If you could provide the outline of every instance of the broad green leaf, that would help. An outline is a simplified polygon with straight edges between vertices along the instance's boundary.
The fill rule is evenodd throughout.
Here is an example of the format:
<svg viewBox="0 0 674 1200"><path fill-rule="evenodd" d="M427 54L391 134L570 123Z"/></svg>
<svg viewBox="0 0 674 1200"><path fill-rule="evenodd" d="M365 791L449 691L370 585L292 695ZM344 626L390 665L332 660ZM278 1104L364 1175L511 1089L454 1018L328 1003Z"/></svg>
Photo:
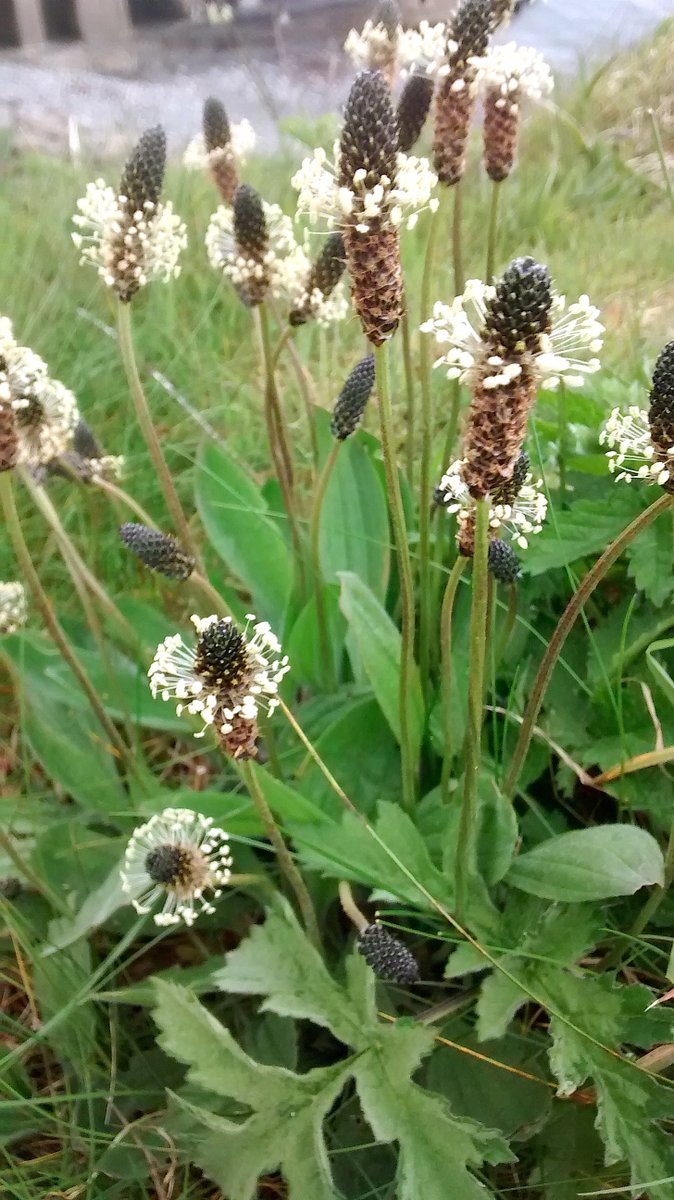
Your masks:
<svg viewBox="0 0 674 1200"><path fill-rule="evenodd" d="M43 952L45 957L64 949L102 924L120 908L129 904L128 896L122 891L120 871L121 862L115 865L101 885L87 897L76 914L72 918L64 917L53 920L49 925L48 936L48 943Z"/></svg>
<svg viewBox="0 0 674 1200"><path fill-rule="evenodd" d="M533 539L522 562L523 571L532 575L542 574L552 569L565 566L584 556L600 554L630 522L643 507L636 493L627 489L616 489L611 494L610 505L604 497L600 500L575 500L570 509L556 512L554 521L549 520L540 534Z"/></svg>
<svg viewBox="0 0 674 1200"><path fill-rule="evenodd" d="M254 1200L259 1176L280 1169L288 1185L291 1200L336 1200L322 1128L323 1119L334 1103L349 1073L344 1064L312 1071L300 1076L283 1068L261 1065L247 1055L228 1031L187 990L166 982L156 981L157 1004L154 1015L161 1031L159 1043L167 1052L189 1067L189 1079L200 1087L233 1099L252 1112L244 1121L236 1123L174 1097L175 1101L188 1123L190 1156L231 1200Z"/></svg>
<svg viewBox="0 0 674 1200"><path fill-rule="evenodd" d="M400 739L399 686L401 653L401 636L393 622L376 597L362 580L350 572L342 572L340 576L341 590L340 605L356 643L359 655L375 695L396 737ZM410 723L411 756L416 759L421 743L424 727L424 707L418 668L414 665L407 698Z"/></svg>
<svg viewBox="0 0 674 1200"><path fill-rule="evenodd" d="M646 652L646 657L649 669L654 680L663 694L667 697L671 704L674 705L674 679L659 658L655 657L656 653L667 650L674 650L674 638L668 638L651 643Z"/></svg>
<svg viewBox="0 0 674 1200"><path fill-rule="evenodd" d="M362 1045L368 1016L347 992L329 974L318 951L310 944L287 902L279 898L263 925L254 927L248 937L233 951L226 956L225 965L216 977L215 983L222 991L266 996L262 1010L270 1010L280 1015L311 1020L316 1024L328 1027L342 1042L355 1047Z"/></svg>
<svg viewBox="0 0 674 1200"><path fill-rule="evenodd" d="M402 870L353 813L345 813L340 826L330 826L329 830L299 826L294 829L293 836L303 861L331 877L358 881L371 888L376 887L419 908L426 908L430 905L413 881L417 880L438 900L453 907L453 879L436 868L431 859L423 839L410 817L394 804L382 802L374 826L379 838L406 870Z"/></svg>
<svg viewBox="0 0 674 1200"><path fill-rule="evenodd" d="M628 547L627 553L630 563L628 574L634 579L635 585L657 607L661 606L674 590L672 527L671 513L665 512L645 529Z"/></svg>
<svg viewBox="0 0 674 1200"><path fill-rule="evenodd" d="M33 675L24 678L23 693L24 697L22 731L27 744L42 766L48 778L56 783L66 793L85 807L113 811L126 808L127 802L112 752L108 745L107 736L88 707L55 701L40 686Z"/></svg>
<svg viewBox="0 0 674 1200"><path fill-rule="evenodd" d="M578 902L632 894L642 887L663 882L664 865L661 851L655 839L647 832L634 826L614 824L570 832L548 839L515 860L507 876L512 885L531 894L555 900Z"/></svg>
<svg viewBox="0 0 674 1200"><path fill-rule="evenodd" d="M307 683L320 691L326 688L325 668L323 664L317 617L316 598L312 596L297 617L289 636L285 640L285 645L292 667L293 680L299 683ZM345 620L339 608L339 589L333 583L322 587L324 613L330 658L335 679L339 679L344 648Z"/></svg>
<svg viewBox="0 0 674 1200"><path fill-rule="evenodd" d="M359 577L382 602L385 598L390 564L390 535L387 505L384 492L368 452L359 438L350 438L341 446L327 486L320 517L320 561L324 579L337 583L340 573L349 571Z"/></svg>
<svg viewBox="0 0 674 1200"><path fill-rule="evenodd" d="M268 770L253 762L251 766L268 803L274 812L284 823L297 822L304 824L324 823L325 815L321 808L310 799L270 774Z"/></svg>
<svg viewBox="0 0 674 1200"><path fill-rule="evenodd" d="M278 630L282 629L284 616L292 585L292 566L287 547L270 514L259 490L250 478L220 447L208 442L200 453L196 478L196 499L197 507L211 543L229 570L236 575L250 592L257 615L270 620Z"/></svg>
<svg viewBox="0 0 674 1200"><path fill-rule="evenodd" d="M432 1032L418 1027L399 1024L381 1032L377 1043L367 1055L356 1061L354 1071L358 1093L365 1116L377 1141L397 1141L399 1146L398 1185L397 1200L445 1200L485 1200L485 1185L473 1176L469 1168L480 1168L485 1160L493 1164L514 1160L507 1144L499 1133L473 1121L453 1115L444 1100L421 1089L409 1079L421 1057L432 1049Z"/></svg>

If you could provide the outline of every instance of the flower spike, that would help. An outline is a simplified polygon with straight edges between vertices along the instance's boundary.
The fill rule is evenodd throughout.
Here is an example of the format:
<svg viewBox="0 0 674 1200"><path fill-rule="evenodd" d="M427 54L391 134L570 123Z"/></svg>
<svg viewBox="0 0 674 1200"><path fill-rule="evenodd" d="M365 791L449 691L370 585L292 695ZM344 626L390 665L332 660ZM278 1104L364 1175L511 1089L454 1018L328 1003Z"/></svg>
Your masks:
<svg viewBox="0 0 674 1200"><path fill-rule="evenodd" d="M630 407L626 414L617 408L613 410L600 436L601 443L608 446L607 454L609 469L617 478L628 483L634 478L659 485L668 493L674 494L674 341L670 341L660 353L653 374L648 411L635 406Z"/></svg>
<svg viewBox="0 0 674 1200"><path fill-rule="evenodd" d="M119 529L120 538L131 552L152 570L166 577L183 582L188 579L195 567L195 559L185 552L173 536L164 534L141 524L125 523Z"/></svg>
<svg viewBox="0 0 674 1200"><path fill-rule="evenodd" d="M336 402L330 426L332 435L341 442L354 433L360 424L375 383L375 367L373 355L369 355L363 359L353 368L346 381Z"/></svg>

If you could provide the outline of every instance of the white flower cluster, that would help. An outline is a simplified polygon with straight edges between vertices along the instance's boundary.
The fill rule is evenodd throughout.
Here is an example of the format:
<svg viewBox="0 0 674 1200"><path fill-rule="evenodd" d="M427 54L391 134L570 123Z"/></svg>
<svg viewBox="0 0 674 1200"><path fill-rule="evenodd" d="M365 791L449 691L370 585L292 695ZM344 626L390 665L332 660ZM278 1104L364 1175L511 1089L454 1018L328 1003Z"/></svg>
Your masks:
<svg viewBox="0 0 674 1200"><path fill-rule="evenodd" d="M550 333L540 335L538 349L532 357L539 384L546 390L555 390L563 383L572 387L582 387L586 375L596 372L601 367L597 355L602 348L604 327L599 321L599 311L584 294L577 302L567 305L565 296L555 295L552 303ZM443 352L433 365L437 368L444 367L448 378L470 383L477 366L483 363L485 326L488 304L495 296L495 288L478 280L468 280L464 293L448 305L439 301L434 305L432 317L421 325L422 332L432 334ZM486 388L506 385L522 371L518 363L507 363L495 354L485 361L495 370L481 382Z"/></svg>
<svg viewBox="0 0 674 1200"><path fill-rule="evenodd" d="M45 361L30 349L20 345L15 341L10 320L2 316L0 320L0 361L3 367L0 377L0 403L9 407L14 414L17 437L17 463L34 467L44 465L66 452L71 444L74 432L79 420L79 412L74 394L59 381L51 378Z"/></svg>
<svg viewBox="0 0 674 1200"><path fill-rule="evenodd" d="M295 251L296 247L292 221L277 205L262 201L268 236L268 247L262 262L243 256L237 246L234 231L234 215L232 209L224 205L219 206L211 218L205 240L208 256L212 266L231 280L235 287L245 291L251 281L267 278L271 294L280 298L284 292L284 259Z"/></svg>
<svg viewBox="0 0 674 1200"><path fill-rule="evenodd" d="M448 39L447 26L441 22L434 24L422 19L417 28L404 29L400 25L392 39L384 24L367 20L362 30L351 29L344 44L344 50L357 68L388 69L392 64L406 75L414 70L425 71L430 74L440 70L448 55L456 51L457 44Z"/></svg>
<svg viewBox="0 0 674 1200"><path fill-rule="evenodd" d="M20 629L27 621L27 604L25 591L23 585L19 582L0 582L0 636L5 636L13 633Z"/></svg>
<svg viewBox="0 0 674 1200"><path fill-rule="evenodd" d="M345 52L357 68L379 69L386 68L397 59L398 45L403 31L399 25L392 35L383 23L367 19L361 31L351 28L344 43Z"/></svg>
<svg viewBox="0 0 674 1200"><path fill-rule="evenodd" d="M506 529L518 546L524 549L528 547L528 536L540 532L547 515L548 501L542 489L542 479L534 481L531 473L527 473L524 482L511 504L490 500L489 526L495 530ZM452 463L443 476L436 490L443 508L450 513L457 513L460 521L466 520L476 505L463 478L463 470L466 460L462 459Z"/></svg>
<svg viewBox="0 0 674 1200"><path fill-rule="evenodd" d="M174 212L171 202L154 204L148 200L142 211L128 212L126 198L99 179L87 185L85 196L77 201L78 212L72 219L81 231L72 233L73 242L81 253L80 262L93 264L106 285L121 292L132 285L136 290L153 280L170 281L180 273L179 258L187 243L186 226Z"/></svg>
<svg viewBox="0 0 674 1200"><path fill-rule="evenodd" d="M653 444L649 421L648 412L636 406L631 406L625 414L617 408L613 410L600 436L600 442L608 447L607 454L609 470L616 475L616 479L629 483L635 478L663 486L674 480L674 445L665 452Z"/></svg>
<svg viewBox="0 0 674 1200"><path fill-rule="evenodd" d="M404 223L409 230L415 225L420 211L427 207L435 212L439 202L432 194L438 180L427 159L398 153L396 175L394 182L384 175L372 190L363 186L368 173L362 167L354 173L351 187L338 186L339 143L335 147L335 166L331 165L324 148L317 148L311 157L305 158L300 168L291 181L298 192L298 212L306 212L313 224L320 218L327 220L329 227L342 226L348 222L355 210L359 214L355 227L358 232L369 232L369 222L383 219L392 226L399 227Z"/></svg>
<svg viewBox="0 0 674 1200"><path fill-rule="evenodd" d="M488 93L497 93L496 106L514 108L524 96L537 101L550 93L555 85L550 68L540 53L532 48L511 43L492 47L483 58L477 60L477 82L480 89Z"/></svg>
<svg viewBox="0 0 674 1200"><path fill-rule="evenodd" d="M174 926L184 922L189 928L201 912L212 914L215 910L206 893L216 900L231 876L232 859L228 834L213 825L212 819L186 809L168 809L158 814L134 831L126 850L121 874L122 888L139 914L146 914L163 901L161 910L154 915L154 923L160 927Z"/></svg>
<svg viewBox="0 0 674 1200"><path fill-rule="evenodd" d="M457 43L448 38L447 26L441 22L432 25L426 20L422 20L416 29L407 30L401 40L398 53L403 75L409 74L415 71L423 71L428 74L442 74L448 72L447 60L448 56L454 54L458 48Z"/></svg>
<svg viewBox="0 0 674 1200"><path fill-rule="evenodd" d="M244 163L255 148L256 142L256 135L252 125L246 118L230 127L230 140L228 146L208 152L203 133L197 134L186 147L183 158L183 165L190 170L207 170L213 162L221 160L230 154L237 163Z"/></svg>
<svg viewBox="0 0 674 1200"><path fill-rule="evenodd" d="M148 673L153 696L160 696L165 701L177 700L176 710L179 716L184 710L191 715L199 715L204 727L194 736L202 738L208 727L215 724L222 736L231 733L235 716L254 725L260 706L270 715L278 705L278 689L281 681L290 668L287 655L282 655L281 645L267 622L257 622L253 614L247 614L247 622L255 622L250 637L248 623L243 633L245 665L243 683L230 688L225 680L216 687L198 674L196 667L198 646L188 647L180 634L169 636L159 646ZM199 635L215 624L231 625L231 618L218 618L215 614L203 619L194 614L191 619Z"/></svg>

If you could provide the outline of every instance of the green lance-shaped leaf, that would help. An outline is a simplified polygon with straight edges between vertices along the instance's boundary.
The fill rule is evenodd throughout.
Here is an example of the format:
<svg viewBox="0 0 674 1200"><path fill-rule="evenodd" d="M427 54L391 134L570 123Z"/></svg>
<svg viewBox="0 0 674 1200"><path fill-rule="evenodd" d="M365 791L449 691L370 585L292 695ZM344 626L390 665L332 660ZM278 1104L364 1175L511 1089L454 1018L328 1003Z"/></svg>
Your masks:
<svg viewBox="0 0 674 1200"><path fill-rule="evenodd" d="M664 863L661 851L656 841L649 833L634 826L614 824L570 832L548 839L515 860L507 876L509 882L519 889L544 898L572 902L580 902L632 894L642 887L663 882Z"/></svg>

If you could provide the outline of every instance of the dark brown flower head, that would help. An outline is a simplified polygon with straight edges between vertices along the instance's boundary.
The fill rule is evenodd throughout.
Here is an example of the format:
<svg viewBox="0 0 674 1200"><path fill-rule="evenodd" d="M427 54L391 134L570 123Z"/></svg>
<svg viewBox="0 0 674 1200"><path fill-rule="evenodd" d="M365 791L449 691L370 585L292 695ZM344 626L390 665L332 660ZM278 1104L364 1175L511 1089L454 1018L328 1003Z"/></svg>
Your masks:
<svg viewBox="0 0 674 1200"><path fill-rule="evenodd" d="M345 383L336 402L330 426L332 434L337 440L342 441L355 432L361 421L375 382L375 368L373 355L369 355L361 360L352 370Z"/></svg>
<svg viewBox="0 0 674 1200"><path fill-rule="evenodd" d="M120 195L127 198L129 213L144 212L148 206L156 207L159 202L164 178L166 159L166 135L159 125L144 132L128 159L123 172L120 184Z"/></svg>
<svg viewBox="0 0 674 1200"><path fill-rule="evenodd" d="M397 117L399 133L399 149L406 154L413 148L421 134L429 112L434 90L434 82L429 76L415 72L408 78L400 97L397 110Z"/></svg>
<svg viewBox="0 0 674 1200"><path fill-rule="evenodd" d="M485 322L485 338L504 358L528 352L535 353L540 349L540 337L551 330L552 288L548 269L529 256L513 260L496 285L496 295L488 301Z"/></svg>
<svg viewBox="0 0 674 1200"><path fill-rule="evenodd" d="M337 231L330 234L326 239L319 255L313 264L306 285L306 301L292 310L289 315L290 326L296 327L305 324L313 314L312 297L318 292L324 297L330 296L342 277L346 263L344 243L342 233Z"/></svg>
<svg viewBox="0 0 674 1200"><path fill-rule="evenodd" d="M80 417L75 428L73 435L73 449L75 453L86 459L100 459L103 455L103 450L99 442L88 423Z"/></svg>
<svg viewBox="0 0 674 1200"><path fill-rule="evenodd" d="M197 646L195 665L195 672L208 686L224 690L233 690L240 686L251 673L245 638L232 621L225 618L207 625L201 632Z"/></svg>
<svg viewBox="0 0 674 1200"><path fill-rule="evenodd" d="M225 149L229 146L231 139L231 128L225 108L218 99L210 97L204 102L202 124L205 147L208 152Z"/></svg>
<svg viewBox="0 0 674 1200"><path fill-rule="evenodd" d="M674 341L670 341L660 353L654 370L649 401L648 418L652 442L658 455L671 459L674 446ZM670 477L670 487L666 490L672 490L672 481Z"/></svg>
<svg viewBox="0 0 674 1200"><path fill-rule="evenodd" d="M496 6L493 0L463 0L450 22L449 31L449 38L456 43L457 48L451 55L451 66L456 69L467 65L470 58L483 56L489 44L490 34L499 22L495 17Z"/></svg>
<svg viewBox="0 0 674 1200"><path fill-rule="evenodd" d="M240 289L241 298L250 306L254 306L262 302L267 292L269 283L266 265L266 258L269 248L269 233L262 200L257 191L249 184L241 184L236 190L233 200L233 227L236 246L240 256L255 268L248 271L248 279L245 287Z"/></svg>
<svg viewBox="0 0 674 1200"><path fill-rule="evenodd" d="M145 869L152 882L164 885L183 886L190 880L192 872L190 851L184 846L173 844L162 844L154 847L148 852L145 861Z"/></svg>
<svg viewBox="0 0 674 1200"><path fill-rule="evenodd" d="M489 570L496 580L502 584L511 585L517 583L521 576L520 561L511 544L499 538L495 538L490 541L488 549L488 566Z"/></svg>
<svg viewBox="0 0 674 1200"><path fill-rule="evenodd" d="M346 106L339 155L339 185L350 191L354 189L354 176L359 180L358 192L370 191L379 185L385 176L393 184L397 174L398 129L389 89L381 72L368 70L359 73L352 86Z"/></svg>
<svg viewBox="0 0 674 1200"><path fill-rule="evenodd" d="M377 977L385 981L396 983L403 986L419 982L420 974L418 965L414 957L401 941L393 936L384 926L374 921L359 934L357 945L359 950Z"/></svg>
<svg viewBox="0 0 674 1200"><path fill-rule="evenodd" d="M121 539L131 552L149 568L166 577L183 582L191 575L195 565L195 559L184 551L173 536L164 534L141 524L127 523L121 526L119 531Z"/></svg>
<svg viewBox="0 0 674 1200"><path fill-rule="evenodd" d="M530 470L530 459L528 454L522 451L516 461L511 476L492 492L492 500L495 505L512 506L525 483Z"/></svg>
<svg viewBox="0 0 674 1200"><path fill-rule="evenodd" d="M19 446L17 426L14 412L10 405L0 402L0 471L10 470L16 466L18 460Z"/></svg>

